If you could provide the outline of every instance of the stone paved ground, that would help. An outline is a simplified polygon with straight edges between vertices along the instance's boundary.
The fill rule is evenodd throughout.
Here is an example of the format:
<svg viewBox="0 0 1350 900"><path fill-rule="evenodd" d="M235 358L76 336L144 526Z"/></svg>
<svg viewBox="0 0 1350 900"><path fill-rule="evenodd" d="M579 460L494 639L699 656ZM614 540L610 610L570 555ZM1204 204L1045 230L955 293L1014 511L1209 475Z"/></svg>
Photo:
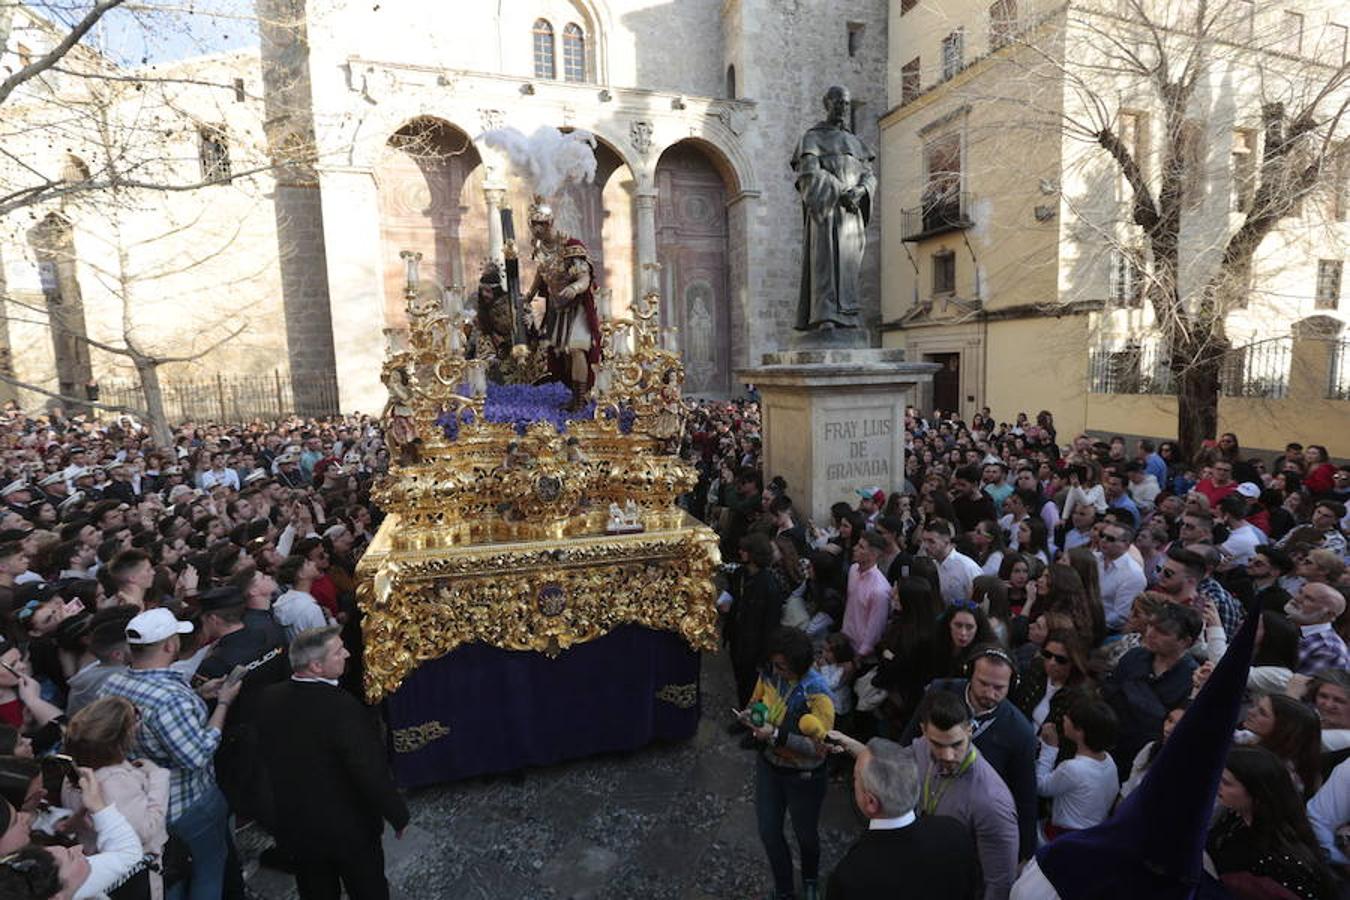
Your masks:
<svg viewBox="0 0 1350 900"><path fill-rule="evenodd" d="M724 732L733 695L725 656L705 656L703 668L703 718L695 737L678 744L653 746L630 754L609 755L526 772L522 776L480 779L416 791L408 797L413 819L401 842L386 834L389 876L394 899L485 900L496 898L707 900L744 900L768 894L769 875L756 830L753 803L753 755ZM827 874L861 829L847 784L831 783L822 814L823 870ZM296 896L290 876L257 867L256 857L267 838L245 832L240 839L251 889L263 900L287 900Z"/></svg>

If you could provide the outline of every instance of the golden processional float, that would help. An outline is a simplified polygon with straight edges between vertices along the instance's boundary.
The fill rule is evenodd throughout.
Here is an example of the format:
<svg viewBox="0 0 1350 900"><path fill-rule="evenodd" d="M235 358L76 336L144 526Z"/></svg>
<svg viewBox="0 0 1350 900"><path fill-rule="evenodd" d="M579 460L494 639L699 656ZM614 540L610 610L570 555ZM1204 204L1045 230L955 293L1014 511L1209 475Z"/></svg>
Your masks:
<svg viewBox="0 0 1350 900"><path fill-rule="evenodd" d="M648 742L636 732L580 748L568 729L597 728L602 735L613 722L582 723L575 712L599 691L620 690L609 682L652 679L641 695L614 696L596 715L650 717L644 706L665 704L681 712L681 723L653 736L682 736L697 727L697 652L717 646L713 578L719 559L716 536L675 502L695 485L696 473L677 453L683 421L683 367L668 330L659 328L659 296L650 292L633 303L630 317L597 317L599 358L588 394L567 405L567 388L530 383L546 369L548 348L527 338L510 210L505 210L505 279L489 264L476 308L467 308L459 294L429 290L418 282L419 254L405 252L407 346L389 353L381 375L391 394L383 421L392 464L371 495L386 516L356 572L363 616L365 690L371 702L385 700L395 753L395 770L405 784L424 783L542 762ZM493 342L493 296L510 302L511 341ZM600 641L626 625L630 634L659 632L658 646L632 641L605 650ZM524 718L534 733L495 746L484 735L518 731ZM517 743L548 744L555 729L568 746L551 755ZM584 665L566 661L592 643ZM399 754L427 757L401 768ZM509 695L493 696L504 681L512 684ZM570 705L567 721L547 722ZM536 698L521 684L545 687Z"/></svg>

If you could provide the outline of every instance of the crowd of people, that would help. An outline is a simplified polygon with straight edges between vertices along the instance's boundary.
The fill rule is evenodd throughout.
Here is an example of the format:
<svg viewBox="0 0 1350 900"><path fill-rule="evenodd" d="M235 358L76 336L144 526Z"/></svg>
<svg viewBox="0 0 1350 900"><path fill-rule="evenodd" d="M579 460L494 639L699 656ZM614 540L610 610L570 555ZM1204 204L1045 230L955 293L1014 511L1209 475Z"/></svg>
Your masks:
<svg viewBox="0 0 1350 900"><path fill-rule="evenodd" d="M834 504L825 523L799 516L788 484L759 467L757 414L751 403L716 404L696 415L685 450L703 476L689 508L717 527L726 562L720 601L740 712L728 729L756 752L756 803L776 898L798 896L783 827L790 814L798 846L802 896L822 896L817 819L830 773L846 776L837 759L851 757L855 801L872 828L830 877L828 897L917 896L1006 898L1037 848L1105 822L1139 784L1248 616L1259 617L1243 715L1223 773L1205 853L1211 871L1238 897L1332 898L1345 891L1350 815L1350 626L1347 545L1350 466L1333 464L1325 446L1291 443L1278 454L1249 454L1227 433L1184 460L1174 442L1059 436L1050 412L999 423L986 410L966 423L950 415L907 412L904 482L857 486L856 502ZM947 817L964 826L969 853L934 850L942 831L923 822ZM905 871L886 865L895 856L931 862ZM959 876L953 870L974 872L969 892Z"/></svg>
<svg viewBox="0 0 1350 900"><path fill-rule="evenodd" d="M387 898L380 838L386 821L401 833L409 814L391 778L377 718L359 699L360 613L354 601L354 565L380 523L368 491L389 460L377 422L368 417L178 428L172 448L156 447L146 429L128 418L102 422L56 410L33 416L11 407L0 418L0 860L0 898L220 899L246 896L233 830L251 822L277 839L263 861L293 873L303 898Z"/></svg>
<svg viewBox="0 0 1350 900"><path fill-rule="evenodd" d="M797 873L783 827L790 816L805 896L889 897L903 878L906 895L1005 898L1036 848L1103 822L1140 784L1248 616L1259 619L1246 710L1223 772L1207 848L1213 871L1241 896L1333 897L1341 888L1350 822L1350 622L1346 599L1348 467L1331 464L1325 447L1291 445L1280 455L1245 454L1231 434L1184 461L1173 444L1076 438L1062 445L1049 413L1012 422L908 414L905 480L897 485L858 485L856 502L836 504L827 523L803 519L782 479L762 475L758 405L751 401L691 403L682 450L702 476L683 503L718 529L725 559L719 603L740 712L731 727L755 753L756 814L777 897L795 896ZM6 411L0 431L0 897L237 898L245 894L233 830L248 821L277 838L266 863L293 872L302 897L387 897L379 834L406 826L409 812L390 777L376 715L359 701L361 635L354 566L381 521L369 488L390 463L377 422L367 418L179 427L173 448L158 448L138 423ZM817 819L832 781L847 781L870 830L826 879L821 871Z"/></svg>

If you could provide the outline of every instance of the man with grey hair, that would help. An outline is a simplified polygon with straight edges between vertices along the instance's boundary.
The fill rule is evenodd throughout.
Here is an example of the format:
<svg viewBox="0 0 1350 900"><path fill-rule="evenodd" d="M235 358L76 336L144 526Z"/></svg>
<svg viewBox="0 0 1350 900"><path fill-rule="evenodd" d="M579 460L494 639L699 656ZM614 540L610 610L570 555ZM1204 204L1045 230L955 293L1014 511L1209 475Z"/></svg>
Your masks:
<svg viewBox="0 0 1350 900"><path fill-rule="evenodd" d="M970 898L977 895L978 859L970 832L958 820L937 814L916 819L915 809L919 793L918 773L912 752L891 741L875 737L866 746L836 731L829 736L841 747L855 756L854 798L859 811L869 820L868 831L855 842L829 878L827 895L831 900L901 896L908 898Z"/></svg>
<svg viewBox="0 0 1350 900"><path fill-rule="evenodd" d="M277 844L293 862L298 893L302 900L339 897L339 883L351 900L389 900L381 838L387 820L400 838L409 820L408 808L392 781L374 719L356 697L337 686L349 655L341 640L339 625L303 630L292 641L288 653L293 673L291 679L264 689L257 718L263 758L278 813L276 831Z"/></svg>
<svg viewBox="0 0 1350 900"><path fill-rule="evenodd" d="M1296 672L1301 675L1314 675L1325 670L1350 668L1350 650L1332 625L1346 610L1346 599L1337 589L1329 585L1309 582L1303 585L1298 594L1287 602L1284 610L1287 617L1301 629Z"/></svg>

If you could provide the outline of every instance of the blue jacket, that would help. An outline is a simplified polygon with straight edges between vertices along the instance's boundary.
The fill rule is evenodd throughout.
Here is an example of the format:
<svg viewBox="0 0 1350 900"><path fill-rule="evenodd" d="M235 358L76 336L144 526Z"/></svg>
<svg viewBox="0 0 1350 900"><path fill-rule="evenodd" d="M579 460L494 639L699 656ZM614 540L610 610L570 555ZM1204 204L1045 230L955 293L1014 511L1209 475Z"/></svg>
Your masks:
<svg viewBox="0 0 1350 900"><path fill-rule="evenodd" d="M1152 672L1153 654L1144 647L1136 647L1125 653L1102 685L1102 697L1115 711L1119 724L1118 738L1112 753L1120 771L1128 775L1135 757L1146 743L1160 737L1163 722L1168 712L1189 696L1192 686L1192 675L1198 664L1188 652L1170 669L1156 678Z"/></svg>

